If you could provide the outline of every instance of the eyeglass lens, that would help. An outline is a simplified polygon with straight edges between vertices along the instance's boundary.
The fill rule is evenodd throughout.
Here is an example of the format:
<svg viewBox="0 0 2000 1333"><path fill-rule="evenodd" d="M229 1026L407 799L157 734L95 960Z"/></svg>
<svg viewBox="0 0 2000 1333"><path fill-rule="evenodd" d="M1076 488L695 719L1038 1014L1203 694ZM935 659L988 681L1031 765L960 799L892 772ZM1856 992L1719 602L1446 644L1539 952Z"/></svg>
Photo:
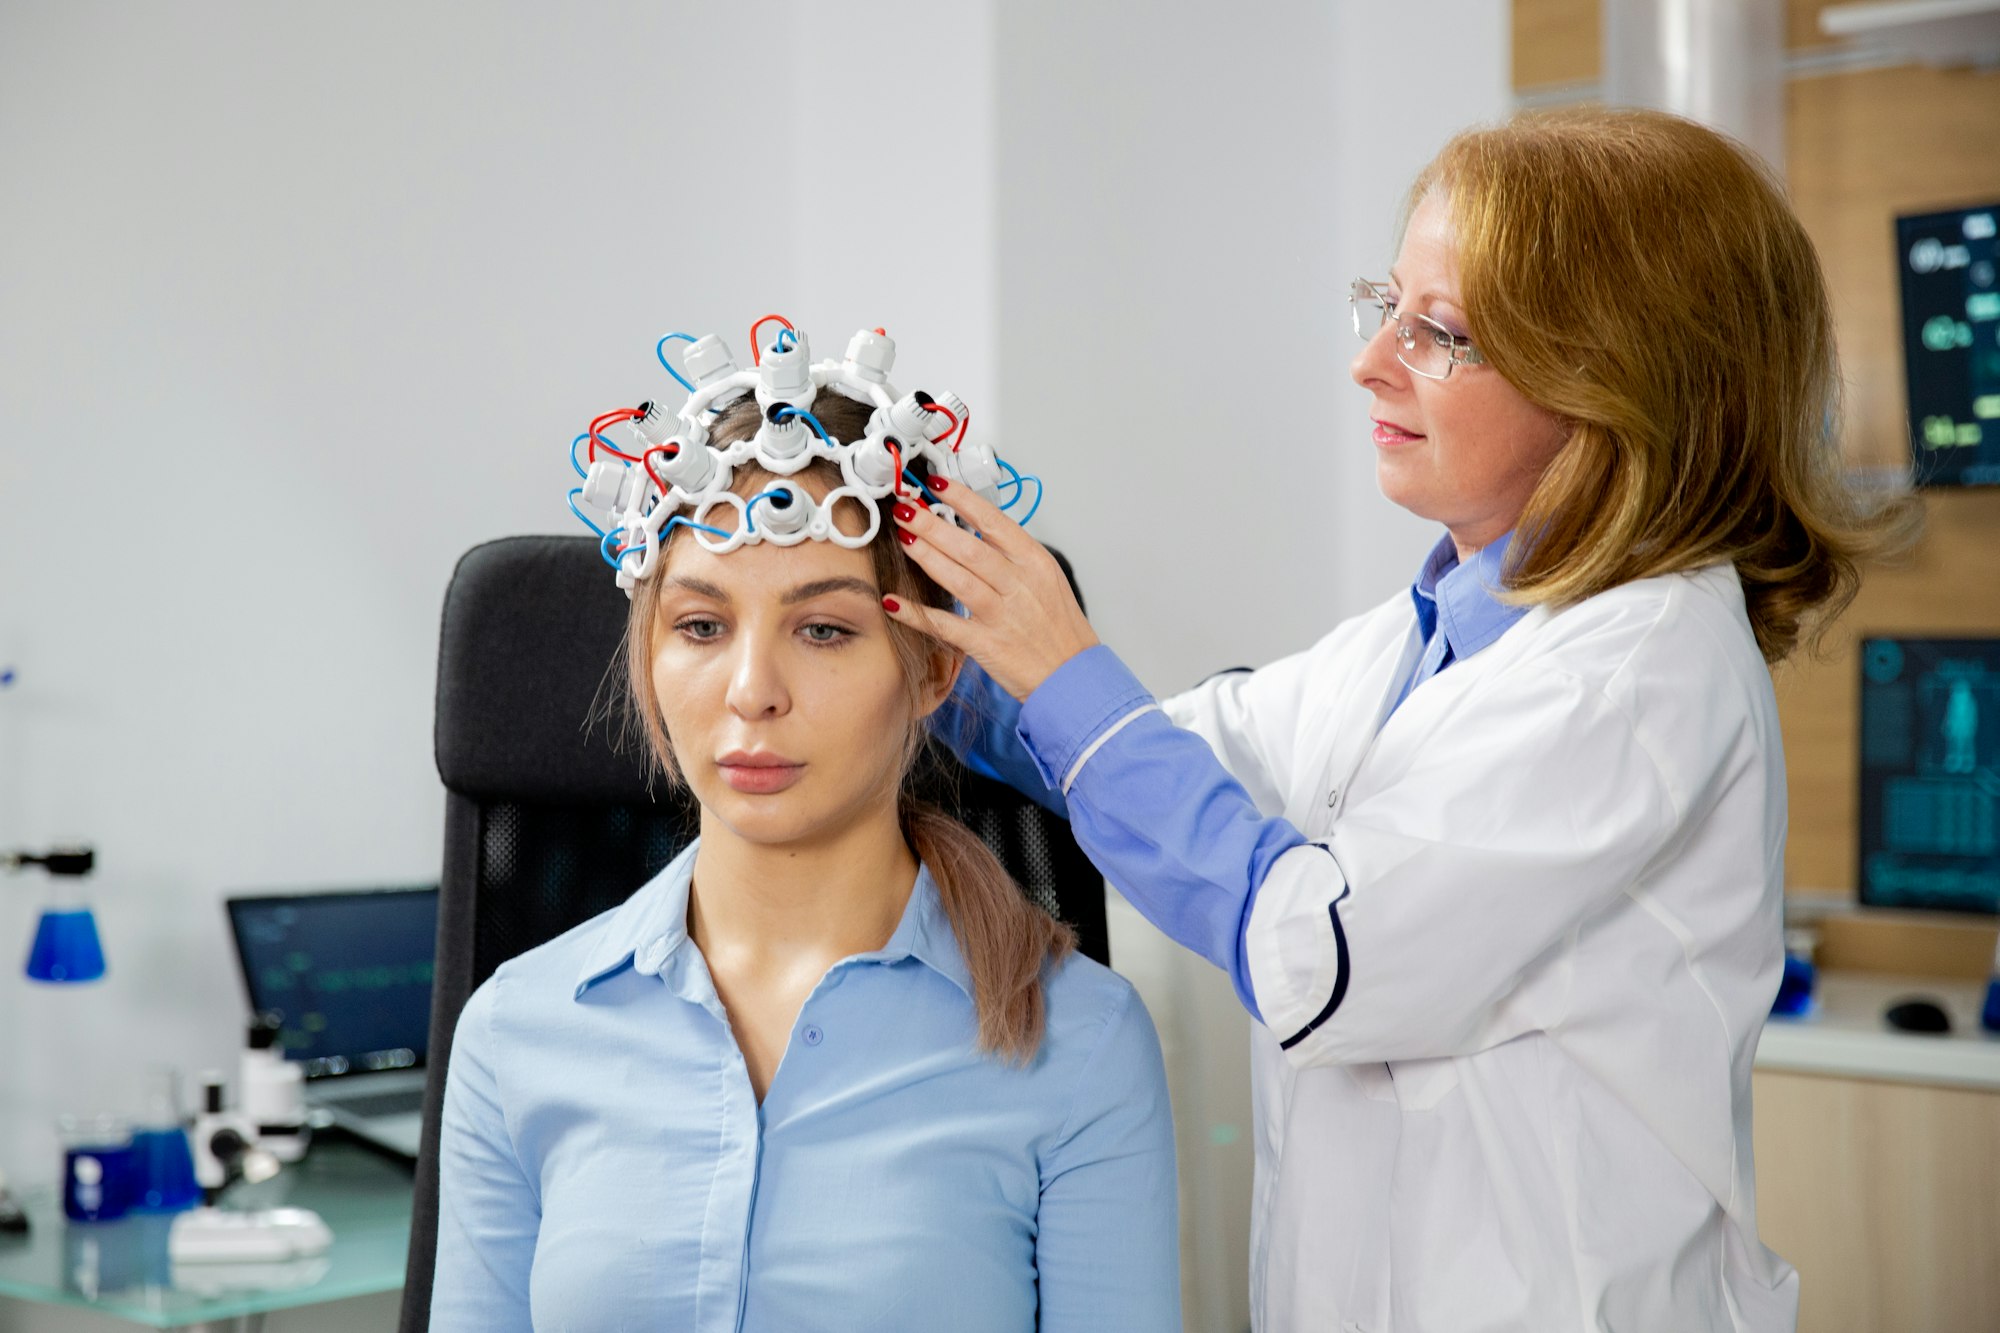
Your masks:
<svg viewBox="0 0 2000 1333"><path fill-rule="evenodd" d="M1453 364L1451 334L1422 315L1400 315L1394 320L1398 361L1408 369L1427 378L1442 379L1449 375ZM1354 329L1363 341L1370 341L1390 319L1388 306L1379 290L1366 282L1357 281L1351 288L1350 305Z"/></svg>

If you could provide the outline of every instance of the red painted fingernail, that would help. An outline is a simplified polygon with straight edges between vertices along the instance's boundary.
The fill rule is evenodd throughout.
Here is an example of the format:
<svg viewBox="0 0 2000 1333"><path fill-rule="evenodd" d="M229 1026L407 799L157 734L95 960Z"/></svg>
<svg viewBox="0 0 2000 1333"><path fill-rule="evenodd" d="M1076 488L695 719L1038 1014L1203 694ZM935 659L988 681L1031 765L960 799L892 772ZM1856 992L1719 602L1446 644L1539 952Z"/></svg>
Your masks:
<svg viewBox="0 0 2000 1333"><path fill-rule="evenodd" d="M907 546L914 545L917 539L914 534L904 531L898 530L897 535L900 542Z"/></svg>
<svg viewBox="0 0 2000 1333"><path fill-rule="evenodd" d="M904 503L898 503L893 506L892 511L894 515L899 521L908 522L914 519L916 512L914 508Z"/></svg>
<svg viewBox="0 0 2000 1333"><path fill-rule="evenodd" d="M946 491L950 485L944 477L934 475L926 479L927 483L932 490L940 493Z"/></svg>
<svg viewBox="0 0 2000 1333"><path fill-rule="evenodd" d="M893 613L897 612L901 609L900 604L895 598L886 596L881 600L886 611Z"/></svg>

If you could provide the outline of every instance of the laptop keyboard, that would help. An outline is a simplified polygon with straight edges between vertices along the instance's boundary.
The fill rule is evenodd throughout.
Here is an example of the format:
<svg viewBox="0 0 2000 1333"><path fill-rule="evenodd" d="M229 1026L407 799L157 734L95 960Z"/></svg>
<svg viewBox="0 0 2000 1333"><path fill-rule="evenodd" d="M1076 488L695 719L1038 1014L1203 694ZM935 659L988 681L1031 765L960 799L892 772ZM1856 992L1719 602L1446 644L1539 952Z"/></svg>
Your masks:
<svg viewBox="0 0 2000 1333"><path fill-rule="evenodd" d="M422 1110L423 1089L410 1089L405 1091L343 1097L329 1104L345 1114L366 1117L375 1117L402 1114L415 1114Z"/></svg>

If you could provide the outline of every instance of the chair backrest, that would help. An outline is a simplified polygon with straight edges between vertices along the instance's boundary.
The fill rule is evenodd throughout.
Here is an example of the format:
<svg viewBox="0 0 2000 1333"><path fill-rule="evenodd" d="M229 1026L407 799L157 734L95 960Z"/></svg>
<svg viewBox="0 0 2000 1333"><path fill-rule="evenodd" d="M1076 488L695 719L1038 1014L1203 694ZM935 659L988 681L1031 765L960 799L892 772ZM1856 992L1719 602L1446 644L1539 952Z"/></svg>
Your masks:
<svg viewBox="0 0 2000 1333"><path fill-rule="evenodd" d="M698 831L693 802L648 781L643 756L615 745L614 696L624 687L621 658L627 603L618 593L593 539L515 537L482 544L462 556L446 594L440 641L434 750L447 801L424 1122L401 1320L403 1333L427 1330L437 1227L439 1122L452 1039L459 1013L473 990L503 962L620 903L682 850ZM1003 785L973 774L939 751L926 763L925 791L985 840L1037 904L1076 927L1082 953L1108 964L1103 880L1060 820Z"/></svg>

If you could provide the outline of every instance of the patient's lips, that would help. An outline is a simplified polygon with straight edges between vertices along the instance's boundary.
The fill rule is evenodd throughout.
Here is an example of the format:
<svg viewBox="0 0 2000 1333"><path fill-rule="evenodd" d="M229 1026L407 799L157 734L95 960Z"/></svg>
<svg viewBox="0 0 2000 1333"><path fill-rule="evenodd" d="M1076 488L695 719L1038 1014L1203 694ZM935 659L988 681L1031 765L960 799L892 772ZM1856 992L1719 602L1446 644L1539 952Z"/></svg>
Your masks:
<svg viewBox="0 0 2000 1333"><path fill-rule="evenodd" d="M795 784L802 776L804 765L772 752L733 751L719 758L716 762L726 782L736 790L751 794L770 794L782 791Z"/></svg>

